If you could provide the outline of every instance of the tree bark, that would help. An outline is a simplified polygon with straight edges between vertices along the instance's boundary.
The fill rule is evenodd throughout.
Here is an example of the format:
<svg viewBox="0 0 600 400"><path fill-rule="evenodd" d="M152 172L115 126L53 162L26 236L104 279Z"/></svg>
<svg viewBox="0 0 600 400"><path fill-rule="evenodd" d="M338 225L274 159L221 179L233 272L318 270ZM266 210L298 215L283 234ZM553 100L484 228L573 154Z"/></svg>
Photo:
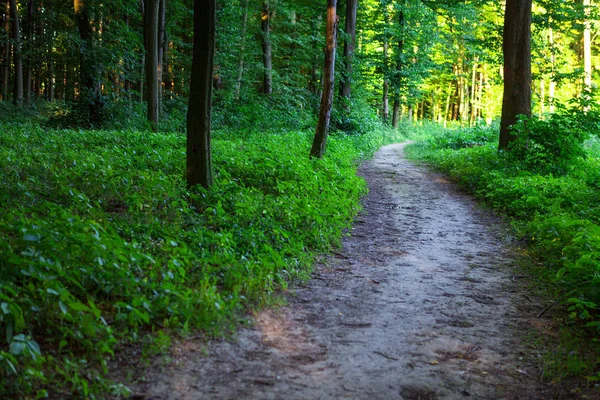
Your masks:
<svg viewBox="0 0 600 400"><path fill-rule="evenodd" d="M394 109L392 121L392 125L395 130L398 126L400 115L400 85L402 84L401 75L403 67L403 63L402 59L404 50L404 30L406 22L404 12L402 8L398 14L398 21L400 32L398 43L398 51L396 65L396 74L397 76L394 83ZM400 3L403 8L405 5L405 0Z"/></svg>
<svg viewBox="0 0 600 400"><path fill-rule="evenodd" d="M265 1L263 4L263 9L261 19L262 40L263 62L263 93L269 95L272 93L272 51L270 35L270 25L271 13L269 1Z"/></svg>
<svg viewBox="0 0 600 400"><path fill-rule="evenodd" d="M552 71L549 86L548 101L549 99L549 110L550 114L553 114L555 110L554 100L555 96L556 82L555 77L556 55L554 35L554 31L551 26L549 29L549 42L551 53L551 67Z"/></svg>
<svg viewBox="0 0 600 400"><path fill-rule="evenodd" d="M235 99L239 100L241 96L241 90L243 78L244 66L245 46L246 34L247 30L248 12L248 0L245 0L243 8L242 25L241 37L239 62L238 71L238 75L236 84Z"/></svg>
<svg viewBox="0 0 600 400"><path fill-rule="evenodd" d="M591 4L590 0L583 0L583 4L585 17L584 21L583 42L583 50L584 72L584 90L591 91L592 87L592 65L591 42L590 15L590 8Z"/></svg>
<svg viewBox="0 0 600 400"><path fill-rule="evenodd" d="M327 12L326 35L326 43L325 62L323 84L323 90L318 122L310 154L311 157L322 158L325 152L328 132L330 121L334 90L335 55L336 51L337 23L336 4L338 0L327 0L328 11Z"/></svg>
<svg viewBox="0 0 600 400"><path fill-rule="evenodd" d="M194 0L194 43L189 103L187 119L186 179L189 187L199 184L206 188L212 186L213 182L211 152L211 115L213 67L215 40L216 0Z"/></svg>
<svg viewBox="0 0 600 400"><path fill-rule="evenodd" d="M3 102L8 99L8 87L10 76L10 60L11 46L9 41L7 40L3 48L2 84L1 94ZM3 26L5 30L7 39L10 37L10 19L9 15L10 9L10 4L8 0L6 0L5 3L6 7L6 11L3 15Z"/></svg>
<svg viewBox="0 0 600 400"><path fill-rule="evenodd" d="M387 124L389 119L389 91L388 68L387 69L388 61L388 39L386 35L384 35L383 52L383 88L382 111L382 119L384 124Z"/></svg>
<svg viewBox="0 0 600 400"><path fill-rule="evenodd" d="M157 108L159 115L162 110L163 96L163 90L164 60L166 52L166 33L165 29L166 7L166 0L160 0L159 8L158 33L158 53L157 60L158 64L157 69L158 69L157 76L158 102Z"/></svg>
<svg viewBox="0 0 600 400"><path fill-rule="evenodd" d="M346 112L350 112L350 105L351 87L353 68L353 57L355 49L356 34L357 14L358 0L346 0L345 34L343 59L344 63L344 68L342 75L340 89L340 97Z"/></svg>
<svg viewBox="0 0 600 400"><path fill-rule="evenodd" d="M25 103L29 104L31 100L32 84L32 51L28 51L29 54L26 58L26 67L24 87L25 97ZM27 48L32 49L33 47L33 18L34 2L33 0L29 0L28 4L27 21L27 35L26 40Z"/></svg>
<svg viewBox="0 0 600 400"><path fill-rule="evenodd" d="M16 0L10 0L10 13L12 25L11 38L13 42L14 77L13 100L14 104L18 107L21 107L23 102L23 70L21 50L20 28L17 4L16 5Z"/></svg>
<svg viewBox="0 0 600 400"><path fill-rule="evenodd" d="M509 143L515 139L509 128L516 123L518 115L531 116L531 26L532 0L506 0L503 40L504 66L504 90L499 142L499 150L506 149Z"/></svg>
<svg viewBox="0 0 600 400"><path fill-rule="evenodd" d="M159 10L159 0L146 0L144 16L146 38L145 42L146 46L146 60L145 64L146 82L147 88L146 92L147 108L147 118L151 125L153 131L157 132L159 119L158 106L159 93L158 84L158 32Z"/></svg>

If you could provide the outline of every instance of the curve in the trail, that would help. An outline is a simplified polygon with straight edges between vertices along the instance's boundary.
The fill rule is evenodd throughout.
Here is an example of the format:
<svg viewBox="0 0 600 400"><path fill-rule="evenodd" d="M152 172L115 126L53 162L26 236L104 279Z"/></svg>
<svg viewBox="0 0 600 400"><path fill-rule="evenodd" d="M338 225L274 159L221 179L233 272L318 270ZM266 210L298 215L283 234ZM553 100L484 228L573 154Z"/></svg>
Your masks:
<svg viewBox="0 0 600 400"><path fill-rule="evenodd" d="M254 327L241 329L235 342L221 341L211 343L205 348L190 341L181 344L175 364L162 373L148 373L147 382L137 388L153 399L243 398L264 399L302 399L335 398L378 399L516 399L539 398L535 381L538 374L523 348L518 332L522 317L515 307L515 292L508 289L511 279L511 253L503 225L487 210L479 208L469 197L459 192L441 176L408 161L403 156L404 143L381 148L374 158L363 165L360 172L368 182L371 191L364 201L364 210L340 251L324 260L308 284L295 288L286 307L256 314Z"/></svg>

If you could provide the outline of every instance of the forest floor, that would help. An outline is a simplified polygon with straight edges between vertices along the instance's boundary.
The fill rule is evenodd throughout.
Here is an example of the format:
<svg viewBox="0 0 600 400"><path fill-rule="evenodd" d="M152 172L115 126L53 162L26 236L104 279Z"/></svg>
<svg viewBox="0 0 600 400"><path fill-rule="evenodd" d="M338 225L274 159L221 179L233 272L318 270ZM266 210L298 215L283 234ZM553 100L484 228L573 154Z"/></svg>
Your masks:
<svg viewBox="0 0 600 400"><path fill-rule="evenodd" d="M404 143L383 147L373 159L363 164L359 172L368 182L370 191L364 202L364 210L338 252L321 260L310 281L290 289L285 306L255 313L252 326L240 328L233 340L193 338L177 343L170 355L140 366L133 389L138 399L307 399L330 398L381 399L543 399L570 398L569 392L540 382L542 350L536 350L530 332L552 333L552 319L543 310L545 304L531 297L516 266L516 250L511 243L507 226L489 210L482 208L443 177L405 159L403 155Z"/></svg>

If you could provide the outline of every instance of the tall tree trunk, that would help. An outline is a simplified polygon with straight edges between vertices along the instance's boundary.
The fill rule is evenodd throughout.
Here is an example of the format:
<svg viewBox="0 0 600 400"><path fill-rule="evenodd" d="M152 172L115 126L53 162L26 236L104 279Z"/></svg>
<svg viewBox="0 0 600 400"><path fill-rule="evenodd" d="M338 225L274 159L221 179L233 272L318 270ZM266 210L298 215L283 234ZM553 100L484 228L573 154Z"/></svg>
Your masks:
<svg viewBox="0 0 600 400"><path fill-rule="evenodd" d="M344 68L342 75L340 89L340 97L346 112L350 112L350 105L351 87L353 68L353 57L355 49L356 33L357 14L358 0L346 0L346 8L345 31L346 36L344 40ZM388 121L386 117L384 121Z"/></svg>
<svg viewBox="0 0 600 400"><path fill-rule="evenodd" d="M452 92L452 82L449 82L447 92L445 107L444 114L444 121L443 119L444 124L444 128L446 128L447 127L448 115L450 108L450 103Z"/></svg>
<svg viewBox="0 0 600 400"><path fill-rule="evenodd" d="M33 0L29 0L28 4L27 21L27 37L26 39L27 47L30 51L28 56L26 58L26 67L24 88L25 94L25 103L29 104L31 100L32 84L32 67L33 59L32 61L33 35L33 18L34 2Z"/></svg>
<svg viewBox="0 0 600 400"><path fill-rule="evenodd" d="M585 16L584 22L583 41L583 50L584 72L584 89L590 91L592 88L592 67L591 40L590 17L590 0L583 0L583 4Z"/></svg>
<svg viewBox="0 0 600 400"><path fill-rule="evenodd" d="M21 46L20 29L18 9L17 7L16 0L10 0L10 13L12 25L11 38L13 42L14 75L13 101L16 106L21 108L23 101L23 70L21 50Z"/></svg>
<svg viewBox="0 0 600 400"><path fill-rule="evenodd" d="M213 66L215 38L216 0L194 0L194 39L192 69L188 111L187 118L186 173L187 183L189 187L199 184L206 188L210 187L213 183L211 152L211 113Z"/></svg>
<svg viewBox="0 0 600 400"><path fill-rule="evenodd" d="M146 89L147 109L147 119L151 124L153 131L157 131L159 118L158 105L159 94L158 83L158 32L159 10L159 0L146 0L144 17L146 38L145 42L146 46L146 60L145 67L147 91Z"/></svg>
<svg viewBox="0 0 600 400"><path fill-rule="evenodd" d="M471 88L470 97L470 118L469 122L470 126L474 126L476 115L476 88L477 66L477 60L473 63L472 72Z"/></svg>
<svg viewBox="0 0 600 400"><path fill-rule="evenodd" d="M400 79L403 67L404 43L404 31L406 22L405 21L404 9L401 9L398 14L398 21L400 32L398 43L398 50L396 68L396 73L397 77L395 82L393 83L394 99L394 108L392 121L392 125L395 130L398 126L400 114L400 99L399 94L400 86L402 83ZM403 8L405 5L405 0L402 0L401 5Z"/></svg>
<svg viewBox="0 0 600 400"><path fill-rule="evenodd" d="M549 102L549 110L550 114L553 114L555 110L554 100L555 96L556 83L555 76L556 56L555 47L554 32L553 28L549 28L549 43L551 51L551 68L552 74L550 79L549 88L548 98Z"/></svg>
<svg viewBox="0 0 600 400"><path fill-rule="evenodd" d="M516 123L518 114L529 116L531 112L531 26L532 0L506 0L503 41L504 65L504 90L499 142L499 150L506 149L509 143L516 138L510 133L510 127Z"/></svg>
<svg viewBox="0 0 600 400"><path fill-rule="evenodd" d="M382 111L382 119L384 124L388 124L389 120L389 91L388 68L388 40L387 35L384 35L383 52L383 88Z"/></svg>
<svg viewBox="0 0 600 400"><path fill-rule="evenodd" d="M238 75L236 84L235 97L236 100L239 100L241 96L241 90L243 79L244 67L245 45L247 28L248 14L248 0L244 0L243 12L242 21L242 26L240 42L240 52L238 70Z"/></svg>
<svg viewBox="0 0 600 400"><path fill-rule="evenodd" d="M272 51L270 33L270 25L271 13L269 1L268 0L263 3L263 9L261 19L262 40L263 62L263 87L262 93L269 95L272 93Z"/></svg>
<svg viewBox="0 0 600 400"><path fill-rule="evenodd" d="M327 5L326 42L325 62L323 82L323 89L318 122L310 154L311 157L322 158L325 152L334 94L334 77L336 48L337 26L337 14L336 12L337 0L327 0Z"/></svg>
<svg viewBox="0 0 600 400"><path fill-rule="evenodd" d="M166 0L160 0L158 15L158 53L157 60L158 64L157 69L158 69L157 74L158 102L158 113L162 112L163 94L163 90L164 60L166 52L166 34L165 28L166 6Z"/></svg>
<svg viewBox="0 0 600 400"><path fill-rule="evenodd" d="M1 92L2 100L5 101L8 99L8 88L10 76L10 60L11 46L9 41L7 40L3 48L3 52L2 54L3 58L2 75L2 87ZM7 0L4 2L6 6L6 10L3 16L3 26L5 30L7 39L10 37L10 19L9 15L10 9L9 0Z"/></svg>

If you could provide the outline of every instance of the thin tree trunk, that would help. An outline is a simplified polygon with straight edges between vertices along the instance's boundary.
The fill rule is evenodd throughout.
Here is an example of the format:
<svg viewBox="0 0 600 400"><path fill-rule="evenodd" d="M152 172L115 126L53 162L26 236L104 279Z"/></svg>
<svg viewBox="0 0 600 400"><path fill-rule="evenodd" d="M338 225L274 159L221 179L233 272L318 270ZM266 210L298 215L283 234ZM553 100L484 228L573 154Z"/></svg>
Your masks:
<svg viewBox="0 0 600 400"><path fill-rule="evenodd" d="M452 91L452 82L449 82L448 87L446 99L444 115L444 128L446 128L447 127L448 115L450 107L450 103Z"/></svg>
<svg viewBox="0 0 600 400"><path fill-rule="evenodd" d="M157 68L158 70L157 74L158 104L158 113L162 112L163 94L163 76L164 72L163 68L166 51L165 21L166 13L166 0L160 0L159 8L158 33L158 55L157 60L158 64Z"/></svg>
<svg viewBox="0 0 600 400"><path fill-rule="evenodd" d="M325 62L323 84L323 91L321 99L321 104L318 122L310 154L311 157L322 158L325 152L334 93L334 80L337 28L337 14L336 12L337 0L327 0L327 6L326 43Z"/></svg>
<svg viewBox="0 0 600 400"><path fill-rule="evenodd" d="M10 0L10 11L12 26L11 36L13 43L14 74L13 102L17 107L21 107L23 102L23 69L21 51L20 25L19 23L18 10L16 0Z"/></svg>
<svg viewBox="0 0 600 400"><path fill-rule="evenodd" d="M269 1L268 0L263 3L263 9L261 19L262 40L263 62L263 87L262 93L269 95L272 93L272 51L270 33L270 25L271 13Z"/></svg>
<svg viewBox="0 0 600 400"><path fill-rule="evenodd" d="M355 49L356 33L356 27L358 0L346 0L346 9L345 32L346 36L344 42L344 71L343 69L340 90L340 97L346 112L350 112L350 105L351 87L353 68L353 57ZM387 118L384 119L387 123Z"/></svg>
<svg viewBox="0 0 600 400"><path fill-rule="evenodd" d="M546 97L545 87L546 85L545 80L540 80L540 101L539 118L543 117L545 110L545 95Z"/></svg>
<svg viewBox="0 0 600 400"><path fill-rule="evenodd" d="M554 102L556 85L555 76L556 57L555 52L555 48L554 32L553 28L549 28L549 43L551 51L551 71L552 69L551 76L549 86L548 101L549 99L549 111L552 115L555 111L555 107Z"/></svg>
<svg viewBox="0 0 600 400"><path fill-rule="evenodd" d="M585 16L584 24L583 41L583 50L584 72L584 89L590 91L591 91L592 87L592 70L591 47L591 40L590 17L590 0L583 0L583 4Z"/></svg>
<svg viewBox="0 0 600 400"><path fill-rule="evenodd" d="M153 131L157 131L159 118L158 107L159 90L158 87L158 32L159 10L159 0L146 0L144 18L145 16L146 48L146 61L145 66L147 91L146 95L147 103L147 118L151 125Z"/></svg>
<svg viewBox="0 0 600 400"><path fill-rule="evenodd" d="M236 84L235 99L239 101L241 94L241 89L243 80L244 66L245 46L246 34L247 30L248 12L248 0L245 0L243 8L242 27L241 34L240 51L238 71L238 75Z"/></svg>
<svg viewBox="0 0 600 400"><path fill-rule="evenodd" d="M1 94L4 101L8 100L8 88L10 76L10 62L11 46L9 41L7 40L4 46L3 51L3 57L2 80L2 87ZM10 35L10 19L9 15L10 9L10 4L9 0L5 1L6 7L6 11L4 14L4 22L3 26L5 30L7 39Z"/></svg>
<svg viewBox="0 0 600 400"><path fill-rule="evenodd" d="M384 35L383 52L383 88L382 111L382 119L384 124L387 124L389 119L389 85L387 69L388 61L388 39L386 35Z"/></svg>
<svg viewBox="0 0 600 400"><path fill-rule="evenodd" d="M509 143L515 138L510 131L510 127L516 123L518 115L530 116L531 112L531 24L532 0L507 0L506 5L503 40L504 64L504 90L499 145L499 150L506 149Z"/></svg>
<svg viewBox="0 0 600 400"><path fill-rule="evenodd" d="M476 115L476 83L477 65L477 61L475 61L472 68L472 79L471 83L470 104L470 126L474 126Z"/></svg>
<svg viewBox="0 0 600 400"><path fill-rule="evenodd" d="M186 178L188 186L200 185L207 188L213 185L211 153L211 117L213 65L215 41L216 0L194 0L194 43L192 69L188 111L187 118L186 173Z"/></svg>
<svg viewBox="0 0 600 400"><path fill-rule="evenodd" d="M24 92L25 90L25 103L29 105L31 100L32 84L32 57L31 52L26 58L27 64L25 75ZM27 21L27 48L32 49L33 45L33 18L34 2L33 0L29 0L28 4Z"/></svg>
<svg viewBox="0 0 600 400"><path fill-rule="evenodd" d="M395 129L397 129L399 123L400 113L400 99L399 94L400 86L402 83L400 80L401 73L403 68L403 64L402 59L404 51L404 39L405 17L403 9L401 9L398 14L398 21L400 32L398 43L398 51L396 63L396 74L398 78L393 82L394 102L393 108L392 127ZM404 8L405 0L402 0L402 5Z"/></svg>

